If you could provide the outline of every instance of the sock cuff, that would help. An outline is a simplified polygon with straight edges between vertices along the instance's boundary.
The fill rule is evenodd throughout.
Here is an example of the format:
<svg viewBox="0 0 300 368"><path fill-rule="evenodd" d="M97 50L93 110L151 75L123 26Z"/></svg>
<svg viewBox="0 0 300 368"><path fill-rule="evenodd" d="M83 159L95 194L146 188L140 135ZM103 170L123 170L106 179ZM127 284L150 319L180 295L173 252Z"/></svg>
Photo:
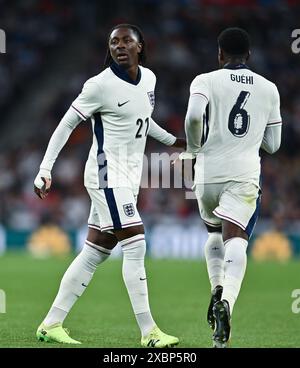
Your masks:
<svg viewBox="0 0 300 368"><path fill-rule="evenodd" d="M209 235L208 236L209 240L213 241L215 241L213 240L218 241L223 243L222 233L218 232L211 232L207 234Z"/></svg>
<svg viewBox="0 0 300 368"><path fill-rule="evenodd" d="M107 256L109 256L111 254L111 250L98 245L87 240L86 239L85 244L94 249L102 253Z"/></svg>
<svg viewBox="0 0 300 368"><path fill-rule="evenodd" d="M236 243L241 244L246 248L244 249L246 249L248 245L248 241L246 239L239 237L234 237L229 239L224 242L224 246L226 247L230 244Z"/></svg>
<svg viewBox="0 0 300 368"><path fill-rule="evenodd" d="M124 250L124 248L128 249L136 247L140 241L145 241L145 235L143 234L139 234L134 236L123 240L119 242L119 243L123 250Z"/></svg>

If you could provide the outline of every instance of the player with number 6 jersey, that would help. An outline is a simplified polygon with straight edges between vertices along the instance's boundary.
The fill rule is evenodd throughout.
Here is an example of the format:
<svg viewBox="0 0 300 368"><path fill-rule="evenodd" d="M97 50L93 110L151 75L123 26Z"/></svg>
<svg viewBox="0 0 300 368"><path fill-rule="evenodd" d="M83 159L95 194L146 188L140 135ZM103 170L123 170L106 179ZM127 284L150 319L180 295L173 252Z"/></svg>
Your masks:
<svg viewBox="0 0 300 368"><path fill-rule="evenodd" d="M212 293L207 315L207 321L214 330L213 343L214 347L227 347L230 337L232 311L240 290L246 267L246 249L258 216L261 190L260 185L260 147L269 153L273 153L279 148L281 139L281 122L279 94L276 85L251 70L246 63L250 55L250 41L247 32L239 28L228 28L221 33L218 39L220 69L209 73L198 75L193 81L190 88L190 95L185 124L187 139L187 153L182 154L183 159L196 159L195 168L194 189L198 202L200 214L208 230L208 239L205 245L205 254Z"/></svg>
<svg viewBox="0 0 300 368"><path fill-rule="evenodd" d="M189 139L189 150L195 154L199 153L203 154L203 163L200 159L196 164L195 173L195 184L210 183L219 183L231 180L239 182L250 182L259 187L260 167L260 157L258 153L261 146L266 128L281 126L279 95L276 85L251 70L245 63L235 64L227 63L223 68L215 71L197 76L193 81L190 88L191 99L201 99L201 105L206 104L204 121L201 138L199 134L200 130L187 131Z"/></svg>

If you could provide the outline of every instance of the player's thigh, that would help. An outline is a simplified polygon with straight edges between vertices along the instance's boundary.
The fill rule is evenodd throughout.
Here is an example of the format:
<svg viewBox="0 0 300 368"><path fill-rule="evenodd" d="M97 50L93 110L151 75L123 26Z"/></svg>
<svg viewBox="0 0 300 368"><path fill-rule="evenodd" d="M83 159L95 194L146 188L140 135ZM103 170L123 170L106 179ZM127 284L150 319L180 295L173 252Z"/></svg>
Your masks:
<svg viewBox="0 0 300 368"><path fill-rule="evenodd" d="M239 226L231 222L226 220L222 220L222 234L223 240L224 242L228 240L233 238L238 237L248 240L250 238L249 237L246 231L244 230Z"/></svg>
<svg viewBox="0 0 300 368"><path fill-rule="evenodd" d="M251 183L229 182L225 187L220 197L219 204L213 212L217 216L223 221L223 240L225 241L233 237L241 237L248 239L251 235L258 217L260 200L260 189L255 185Z"/></svg>
<svg viewBox="0 0 300 368"><path fill-rule="evenodd" d="M96 189L92 189L88 188L88 192L92 201L92 206L96 214L93 218L90 214L89 223L89 227L93 227L92 222L97 224L95 228L105 232L109 231L114 233L131 228L138 228L140 233L143 229L143 224L136 206L136 198L130 188L118 188ZM127 230L128 234L134 230Z"/></svg>
<svg viewBox="0 0 300 368"><path fill-rule="evenodd" d="M221 231L222 222L221 219L216 216L213 212L218 205L219 196L222 189L222 184L196 184L194 191L197 199L200 215L206 226L209 232Z"/></svg>

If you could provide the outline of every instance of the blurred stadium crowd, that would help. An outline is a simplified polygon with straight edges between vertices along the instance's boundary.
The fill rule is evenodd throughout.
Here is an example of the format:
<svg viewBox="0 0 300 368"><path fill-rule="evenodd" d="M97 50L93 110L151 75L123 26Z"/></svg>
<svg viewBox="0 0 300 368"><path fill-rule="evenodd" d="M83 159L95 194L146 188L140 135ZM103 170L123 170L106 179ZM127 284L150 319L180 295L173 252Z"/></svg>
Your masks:
<svg viewBox="0 0 300 368"><path fill-rule="evenodd" d="M43 78L48 69L48 56L59 50L63 59L62 45L72 41L75 30L82 32L90 46L90 52L86 54L78 53L81 64L77 73L65 81L64 88L60 88L42 111L38 130L31 128L32 121L26 122L27 137L9 148L0 149L0 224L13 229L34 229L43 221L58 223L67 229L74 229L86 223L89 210L89 199L83 186L83 169L91 142L90 122L81 124L74 132L55 166L53 188L47 200L39 201L33 192L33 182L51 134L74 98L78 95L85 80L101 71L106 51L106 41L110 28L117 23L127 22L139 25L144 33L147 45L148 65L157 74L156 103L154 117L157 122L169 131L178 136L184 136L184 119L189 93L189 86L195 75L217 69L217 49L216 38L221 30L229 26L241 26L250 33L253 47L250 67L276 83L281 94L282 114L284 123L282 148L274 157L263 155L263 190L261 218L287 229L300 218L300 197L298 191L300 184L300 95L298 91L300 83L299 55L291 53L291 31L295 28L300 28L300 7L296 1L282 1L192 0L170 1L147 0L115 2L114 6L100 1L78 2L63 2L51 0L13 2L0 0L0 27L7 32L7 54L0 56L0 105L2 120L8 124L0 126L2 137L13 132L7 125L18 127L18 122L7 120L16 103L29 93L31 81ZM198 213L196 201L186 200L182 189L141 189L139 207L143 216L158 222L162 216L173 215L180 219L185 219ZM165 147L149 138L146 153L167 151ZM37 109L33 100L28 109Z"/></svg>

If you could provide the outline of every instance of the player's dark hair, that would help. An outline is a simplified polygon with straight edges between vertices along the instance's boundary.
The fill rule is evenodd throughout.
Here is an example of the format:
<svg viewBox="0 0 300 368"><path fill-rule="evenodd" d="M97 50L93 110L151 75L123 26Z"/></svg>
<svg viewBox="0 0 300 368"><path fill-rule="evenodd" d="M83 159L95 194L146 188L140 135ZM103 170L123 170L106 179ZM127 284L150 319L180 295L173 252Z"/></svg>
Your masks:
<svg viewBox="0 0 300 368"><path fill-rule="evenodd" d="M218 38L218 45L224 52L230 56L242 56L246 55L249 51L250 47L250 39L249 35L246 31L242 29L237 27L229 28L222 31Z"/></svg>
<svg viewBox="0 0 300 368"><path fill-rule="evenodd" d="M142 48L140 54L139 52L138 58L139 64L140 64L144 65L146 61L146 45L143 34L140 29L136 25L128 24L118 24L112 28L109 34L108 41L111 34L114 30L121 28L126 28L130 29L136 34L138 38L138 42L142 44ZM113 60L110 53L109 47L107 47L106 58L105 56L104 66L107 67L111 65L113 61Z"/></svg>

